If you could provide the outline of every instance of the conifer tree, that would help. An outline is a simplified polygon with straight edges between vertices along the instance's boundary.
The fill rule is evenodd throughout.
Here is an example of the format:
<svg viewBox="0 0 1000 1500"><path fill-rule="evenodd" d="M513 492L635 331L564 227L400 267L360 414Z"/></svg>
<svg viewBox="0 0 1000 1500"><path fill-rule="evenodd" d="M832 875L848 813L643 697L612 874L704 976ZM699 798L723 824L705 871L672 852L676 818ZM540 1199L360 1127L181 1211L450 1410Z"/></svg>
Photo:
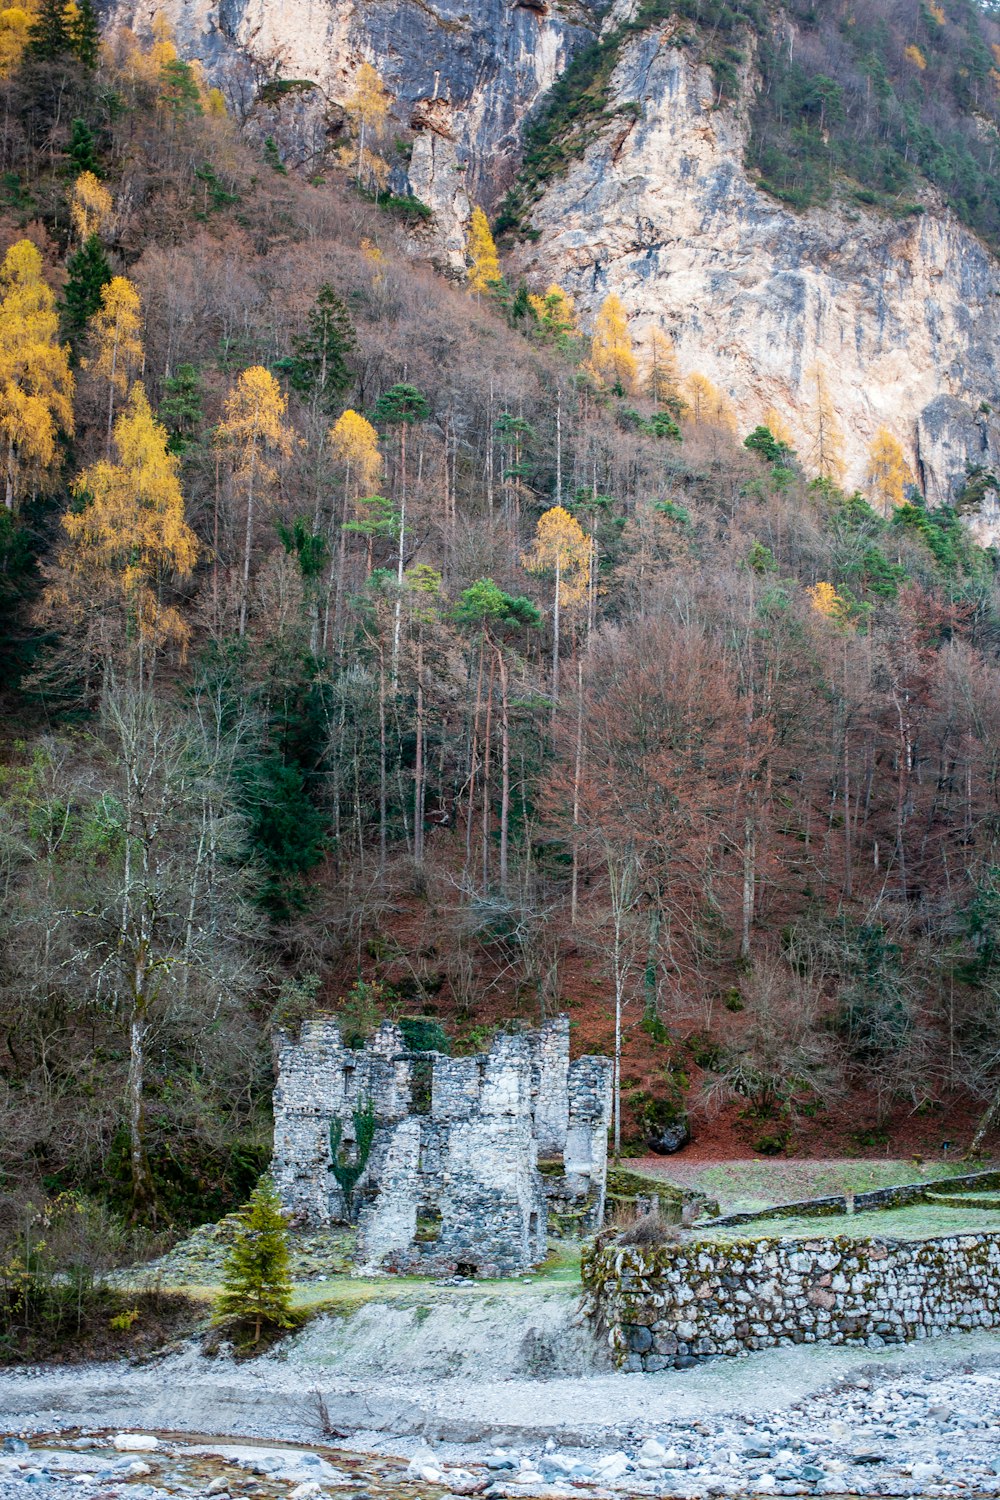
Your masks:
<svg viewBox="0 0 1000 1500"><path fill-rule="evenodd" d="M810 393L809 426L811 442L808 455L820 478L836 483L840 482L844 474L843 451L843 437L837 422L826 374L822 366L818 362L806 373Z"/></svg>
<svg viewBox="0 0 1000 1500"><path fill-rule="evenodd" d="M467 255L470 262L468 281L469 289L479 295L493 291L501 281L501 270L496 248L485 213L478 206L473 209L467 243Z"/></svg>
<svg viewBox="0 0 1000 1500"><path fill-rule="evenodd" d="M70 369L68 348L58 342L59 324L54 295L42 276L42 256L34 244L22 239L9 248L0 267L0 450L6 510L13 512L29 485L43 484L56 458L56 440L59 432L72 433L74 380Z"/></svg>
<svg viewBox="0 0 1000 1500"><path fill-rule="evenodd" d="M289 1273L289 1253L286 1221L277 1192L270 1177L264 1176L245 1205L239 1212L236 1237L224 1263L222 1290L215 1304L213 1319L216 1323L235 1318L254 1322L254 1344L259 1342L264 1324L280 1328L292 1327L290 1313L292 1289Z"/></svg>
<svg viewBox="0 0 1000 1500"><path fill-rule="evenodd" d="M107 448L110 453L116 395L124 396L134 376L142 367L144 352L141 336L141 305L138 290L128 278L115 275L102 290L100 306L91 320L90 328L95 340L95 352L85 364L108 385Z"/></svg>
<svg viewBox="0 0 1000 1500"><path fill-rule="evenodd" d="M549 509L540 518L531 550L522 556L522 565L530 572L550 572L554 573L552 688L553 709L559 697L560 621L562 608L578 601L585 596L589 572L592 543L576 519L561 505Z"/></svg>
<svg viewBox="0 0 1000 1500"><path fill-rule="evenodd" d="M113 206L112 195L91 170L80 172L73 186L70 205L71 222L76 235L81 244L93 235L99 236L110 218Z"/></svg>
<svg viewBox="0 0 1000 1500"><path fill-rule="evenodd" d="M79 173L89 172L98 178L101 174L93 132L82 118L77 117L72 121L70 142L68 153L74 166Z"/></svg>
<svg viewBox="0 0 1000 1500"><path fill-rule="evenodd" d="M159 416L169 434L168 446L171 452L180 455L194 443L203 413L202 402L203 396L202 381L197 367L189 363L183 363L177 367L175 374L163 380L163 394L159 407Z"/></svg>
<svg viewBox="0 0 1000 1500"><path fill-rule="evenodd" d="M575 307L573 300L561 287L553 282L541 296L532 294L527 297L528 304L543 336L562 347L577 331Z"/></svg>
<svg viewBox="0 0 1000 1500"><path fill-rule="evenodd" d="M377 71L368 61L360 65L356 78L354 91L344 105L346 112L355 122L358 128L359 139L356 178L359 186L363 183L365 147L368 137L378 135L384 124L388 110L389 98Z"/></svg>
<svg viewBox="0 0 1000 1500"><path fill-rule="evenodd" d="M867 479L874 501L887 516L904 503L906 486L913 482L913 476L900 443L885 426L879 428L869 450Z"/></svg>
<svg viewBox="0 0 1000 1500"><path fill-rule="evenodd" d="M74 487L81 506L64 515L62 525L70 541L60 555L64 596L70 612L82 617L97 605L119 610L122 624L121 637L140 645L140 664L150 661L150 650L169 640L183 645L188 632L177 610L162 603L163 586L169 577L190 577L198 552L198 541L186 522L176 457L167 450L167 432L152 413L143 385L136 381L113 431L117 462L102 460L81 473Z"/></svg>
<svg viewBox="0 0 1000 1500"><path fill-rule="evenodd" d="M88 323L100 307L102 291L112 278L111 271L104 249L97 235L91 235L67 260L67 279L63 294L62 315L62 329L75 355Z"/></svg>
<svg viewBox="0 0 1000 1500"><path fill-rule="evenodd" d="M660 328L652 328L649 341L649 366L646 383L649 396L660 408L667 411L676 418L683 415L686 405L680 394L680 374L672 343Z"/></svg>
<svg viewBox="0 0 1000 1500"><path fill-rule="evenodd" d="M688 414L694 422L725 429L735 433L737 428L735 413L727 397L713 382L701 373L695 372L686 377L682 389L688 405Z"/></svg>
<svg viewBox="0 0 1000 1500"><path fill-rule="evenodd" d="M276 368L286 375L292 389L304 397L314 400L319 409L331 416L339 403L339 398L351 385L355 377L349 361L357 346L356 334L346 307L329 283L320 286L314 307L308 313L308 331L291 339L293 355L278 362Z"/></svg>
<svg viewBox="0 0 1000 1500"><path fill-rule="evenodd" d="M627 315L621 300L613 293L606 297L597 314L591 341L591 350L588 368L599 385L610 388L616 395L623 396L631 393L635 386L637 367L628 330Z"/></svg>
<svg viewBox="0 0 1000 1500"><path fill-rule="evenodd" d="M42 0L32 26L30 38L25 55L38 61L53 62L63 57L72 51L70 30L67 14L66 0Z"/></svg>
<svg viewBox="0 0 1000 1500"><path fill-rule="evenodd" d="M95 71L98 62L100 47L100 28L96 12L91 0L73 0L67 23L68 37L71 50L81 64L89 71Z"/></svg>
<svg viewBox="0 0 1000 1500"><path fill-rule="evenodd" d="M272 459L276 456L286 456L292 451L293 433L284 423L288 404L272 373L259 365L243 371L226 401L224 420L217 430L216 441L229 455L230 471L236 488L242 493L246 508L245 536L239 616L239 636L245 636L256 505L278 478Z"/></svg>

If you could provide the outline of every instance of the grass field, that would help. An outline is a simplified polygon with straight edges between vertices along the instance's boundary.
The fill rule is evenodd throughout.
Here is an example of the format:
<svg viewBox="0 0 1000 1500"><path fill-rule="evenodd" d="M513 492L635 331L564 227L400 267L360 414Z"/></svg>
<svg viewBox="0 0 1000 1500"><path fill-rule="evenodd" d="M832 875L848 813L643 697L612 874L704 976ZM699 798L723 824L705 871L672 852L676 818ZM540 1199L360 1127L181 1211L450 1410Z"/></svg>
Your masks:
<svg viewBox="0 0 1000 1500"><path fill-rule="evenodd" d="M629 1166L682 1187L696 1189L718 1200L723 1213L754 1211L774 1205L849 1192L859 1193L901 1184L942 1180L978 1169L960 1159L928 1161L919 1164L907 1159L841 1159L819 1160L779 1159L751 1159L687 1165L682 1157L653 1161L648 1158Z"/></svg>

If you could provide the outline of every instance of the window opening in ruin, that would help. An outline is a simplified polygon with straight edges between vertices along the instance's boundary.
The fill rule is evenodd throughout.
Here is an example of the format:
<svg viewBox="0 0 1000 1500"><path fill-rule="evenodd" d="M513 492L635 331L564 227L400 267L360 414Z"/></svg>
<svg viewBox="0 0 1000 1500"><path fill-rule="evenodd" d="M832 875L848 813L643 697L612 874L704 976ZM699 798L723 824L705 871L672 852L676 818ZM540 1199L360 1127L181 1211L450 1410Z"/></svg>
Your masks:
<svg viewBox="0 0 1000 1500"><path fill-rule="evenodd" d="M419 1244L434 1243L439 1239L442 1225L442 1215L439 1209L429 1206L420 1206L417 1211L414 1242Z"/></svg>
<svg viewBox="0 0 1000 1500"><path fill-rule="evenodd" d="M415 1057L411 1065L411 1111L417 1114L430 1114L432 1106L432 1093L434 1060L432 1055Z"/></svg>
<svg viewBox="0 0 1000 1500"><path fill-rule="evenodd" d="M470 1279L474 1279L477 1275L478 1267L475 1263L461 1261L456 1263L455 1272L457 1276Z"/></svg>
<svg viewBox="0 0 1000 1500"><path fill-rule="evenodd" d="M534 1238L538 1232L538 1216L537 1212L531 1211L529 1218L529 1237Z"/></svg>

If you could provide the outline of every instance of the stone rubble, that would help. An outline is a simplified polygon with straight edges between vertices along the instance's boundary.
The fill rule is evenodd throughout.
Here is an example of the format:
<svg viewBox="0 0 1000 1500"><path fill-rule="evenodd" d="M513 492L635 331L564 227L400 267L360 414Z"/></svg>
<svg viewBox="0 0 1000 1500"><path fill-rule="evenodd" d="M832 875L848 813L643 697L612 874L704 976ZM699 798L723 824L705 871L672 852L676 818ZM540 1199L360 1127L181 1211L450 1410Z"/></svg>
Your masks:
<svg viewBox="0 0 1000 1500"><path fill-rule="evenodd" d="M720 1496L841 1495L901 1497L1000 1496L1000 1366L894 1371L839 1382L778 1412L706 1414L704 1419L662 1420L643 1430L627 1426L604 1429L599 1447L579 1447L554 1437L509 1447L433 1445L423 1439L410 1442L409 1458L369 1458L359 1476L357 1455L224 1443L185 1443L163 1438L144 1460L120 1448L124 1435L43 1440L44 1446L31 1446L18 1436L6 1437L0 1450L0 1495L5 1500L69 1500L70 1496L106 1494L109 1483L121 1500L161 1500L165 1497L259 1495L262 1500L315 1500L349 1493L352 1500L378 1500L382 1496L443 1500L448 1496L482 1495L488 1500L533 1496L548 1500L579 1495L598 1500L624 1495L674 1500L706 1500ZM209 1480L194 1467L210 1460L227 1465L225 1474Z"/></svg>

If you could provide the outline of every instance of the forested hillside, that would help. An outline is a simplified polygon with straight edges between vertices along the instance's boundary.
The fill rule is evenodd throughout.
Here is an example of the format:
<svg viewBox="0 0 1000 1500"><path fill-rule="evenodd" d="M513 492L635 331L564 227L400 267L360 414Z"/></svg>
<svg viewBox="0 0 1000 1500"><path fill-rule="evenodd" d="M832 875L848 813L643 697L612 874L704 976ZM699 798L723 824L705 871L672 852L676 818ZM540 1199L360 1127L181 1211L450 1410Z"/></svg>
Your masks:
<svg viewBox="0 0 1000 1500"><path fill-rule="evenodd" d="M157 1227L212 1217L242 1197L269 1155L270 1032L320 1007L340 1007L352 1036L389 1014L456 1049L481 1047L494 1027L570 1010L578 1046L621 1053L623 1146L681 1114L768 1151L819 1139L835 1151L965 1140L1000 1083L1000 606L994 554L974 545L956 509L927 510L891 433L875 440L865 494L837 488L838 417L817 374L809 454L793 452L774 413L737 432L725 394L696 372L681 380L667 337L639 352L613 296L586 337L558 286L509 286L481 212L470 224L468 284L446 282L422 259L423 206L387 193L381 167L395 150L373 69L347 111L338 159L307 180L178 54L167 29L99 41L91 9L45 0L39 12L1 11L0 350L2 705L0 843L0 1190L9 1208L71 1189ZM958 508L976 502L994 476L973 470Z"/></svg>

